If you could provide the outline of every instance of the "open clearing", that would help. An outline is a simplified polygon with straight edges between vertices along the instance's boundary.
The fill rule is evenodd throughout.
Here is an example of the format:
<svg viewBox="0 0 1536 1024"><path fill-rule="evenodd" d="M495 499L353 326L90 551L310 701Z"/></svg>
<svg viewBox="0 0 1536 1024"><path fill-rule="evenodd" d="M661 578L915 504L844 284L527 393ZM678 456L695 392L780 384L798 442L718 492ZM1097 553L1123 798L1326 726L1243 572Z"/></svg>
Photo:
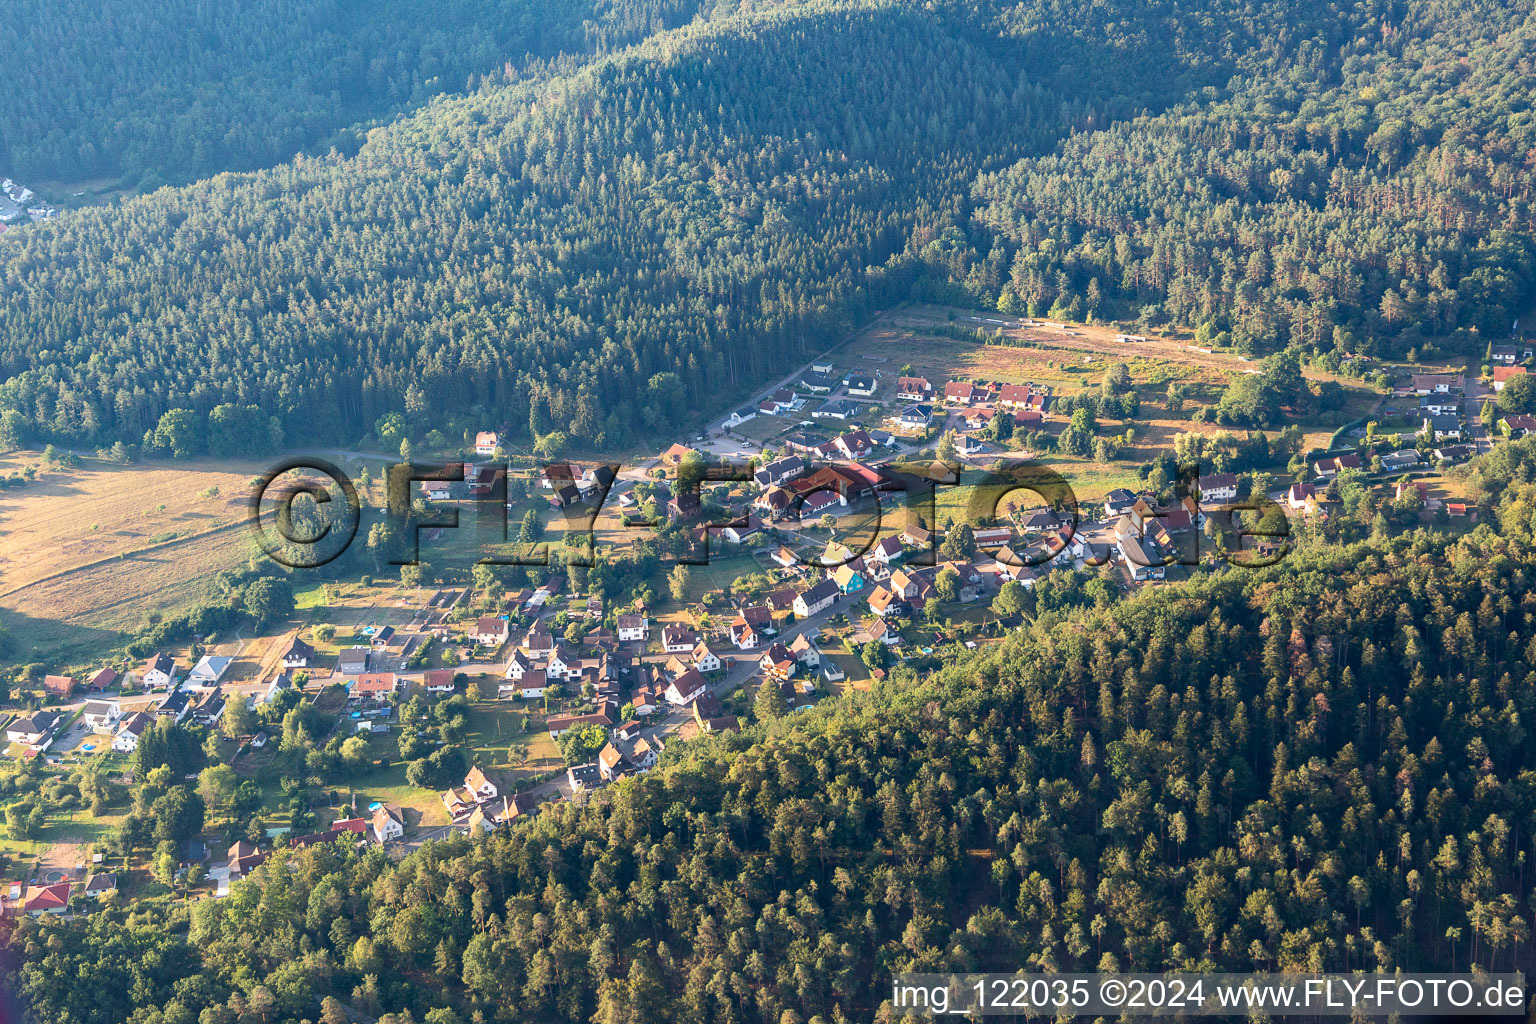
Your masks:
<svg viewBox="0 0 1536 1024"><path fill-rule="evenodd" d="M84 640L138 625L149 610L174 608L197 596L211 574L245 560L251 548L243 523L246 497L256 466L212 462L124 467L87 459L74 469L44 470L25 487L0 492L0 607L12 613L6 617L23 657L65 654ZM0 473L17 473L37 457L19 452L0 461Z"/></svg>

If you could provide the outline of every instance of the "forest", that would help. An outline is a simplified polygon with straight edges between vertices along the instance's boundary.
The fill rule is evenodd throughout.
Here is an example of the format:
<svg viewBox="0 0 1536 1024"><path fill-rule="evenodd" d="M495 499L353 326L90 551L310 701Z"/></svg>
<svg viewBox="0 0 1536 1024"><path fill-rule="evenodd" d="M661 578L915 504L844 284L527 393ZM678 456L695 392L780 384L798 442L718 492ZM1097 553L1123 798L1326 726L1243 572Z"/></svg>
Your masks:
<svg viewBox="0 0 1536 1024"><path fill-rule="evenodd" d="M968 0L920 5L859 0L814 0L754 7L604 6L599 17L564 7L543 41L494 45L587 56L448 73L427 41L382 66L396 107L419 107L343 146L82 211L0 237L0 431L8 444L132 445L154 455L216 451L214 409L262 423L242 444L262 452L293 438L352 445L386 416L402 416L414 437L495 426L525 444L558 429L579 448L614 449L665 436L838 339L876 310L908 298L1197 329L1197 337L1259 354L1294 347L1392 356L1416 348L1480 352L1532 298L1530 110L1524 17L1510 4L1214 0L1189 19L1173 4ZM458 6L412 30L453 32ZM262 132L286 133L286 119L253 115ZM152 47L114 74L155 67ZM522 39L512 12L497 30ZM274 100L301 118L305 103ZM290 76L284 88L323 89Z"/></svg>
<svg viewBox="0 0 1536 1024"><path fill-rule="evenodd" d="M0 116L0 170L25 182L34 179L84 184L93 180L149 187L271 165L315 149L356 148L363 128L442 93L467 91L538 62L620 47L690 19L699 7L688 0L627 0L598 6L584 0L468 2L464 0L377 0L373 2L260 0L215 4L191 0L162 0L150 6L133 0L24 0L9 5L0 32L8 85L5 113Z"/></svg>
<svg viewBox="0 0 1536 1024"><path fill-rule="evenodd" d="M1529 543L1484 526L1458 541L1430 532L1349 544L1313 545L1271 569L1226 569L1184 585L1037 613L990 653L919 679L901 668L876 689L816 710L668 750L663 766L583 806L564 804L477 841L457 836L393 862L385 853L321 846L276 856L223 900L155 901L105 910L79 922L20 921L5 941L15 993L51 1024L346 1021L353 1010L393 1024L411 1021L752 1022L886 1020L889 971L1530 969L1530 904L1523 868L1533 849L1536 773L1522 724L1536 709L1536 600Z"/></svg>

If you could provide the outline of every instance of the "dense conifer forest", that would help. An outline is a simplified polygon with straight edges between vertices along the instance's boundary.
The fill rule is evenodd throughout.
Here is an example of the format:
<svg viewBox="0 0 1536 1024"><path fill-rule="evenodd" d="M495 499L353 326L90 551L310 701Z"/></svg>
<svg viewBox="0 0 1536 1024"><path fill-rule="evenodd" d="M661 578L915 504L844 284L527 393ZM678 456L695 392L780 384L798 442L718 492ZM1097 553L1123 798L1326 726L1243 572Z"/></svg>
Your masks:
<svg viewBox="0 0 1536 1024"><path fill-rule="evenodd" d="M1172 4L818 2L716 11L630 47L505 74L489 49L590 52L692 15L680 6L562 9L542 47L505 41L530 30L514 4L481 48L449 48L459 63L483 63L469 92L436 99L353 147L144 196L8 234L0 243L0 402L9 436L74 444L139 443L172 411L192 426L185 444L148 443L187 455L207 446L212 410L264 424L242 436L257 451L296 437L351 444L392 411L429 430L451 414L496 419L529 439L558 425L582 445L620 446L676 428L699 408L717 408L893 301L918 296L1015 310L1184 324L1261 353L1291 344L1391 354L1426 342L1482 348L1530 297L1536 267L1529 239L1531 133L1524 16L1508 4L1216 2L1192 18ZM445 79L422 40L379 71L397 105L422 98L421 76ZM440 19L414 19L421 34L457 32L455 4ZM202 165L146 130L131 133L187 167ZM245 141L230 144L261 164L285 148ZM153 47L118 73L150 74ZM252 116L263 132L288 133L284 118ZM269 98L301 119L305 103Z"/></svg>
<svg viewBox="0 0 1536 1024"><path fill-rule="evenodd" d="M392 1021L751 1022L881 1020L891 970L1436 969L1530 969L1529 905L1524 866L1533 848L1536 772L1522 723L1536 711L1536 599L1527 544L1483 528L1461 541L1426 535L1308 550L1269 570L1229 572L1105 605L1043 611L990 655L919 680L908 672L839 705L668 753L668 763L582 807L563 805L478 842L456 837L394 863L386 854L317 847L270 861L226 899L105 911L77 923L23 921L6 945L22 996L52 1024L345 1020L342 1005Z"/></svg>
<svg viewBox="0 0 1536 1024"><path fill-rule="evenodd" d="M230 4L190 0L28 0L10 5L0 29L0 53L7 57L7 103L0 121L0 169L16 178L153 185L266 166L331 143L355 147L354 123L381 119L441 92L459 92L536 60L592 53L629 44L659 30L685 23L699 8L688 0L629 0L597 5L581 0L430 0L246 0Z"/></svg>

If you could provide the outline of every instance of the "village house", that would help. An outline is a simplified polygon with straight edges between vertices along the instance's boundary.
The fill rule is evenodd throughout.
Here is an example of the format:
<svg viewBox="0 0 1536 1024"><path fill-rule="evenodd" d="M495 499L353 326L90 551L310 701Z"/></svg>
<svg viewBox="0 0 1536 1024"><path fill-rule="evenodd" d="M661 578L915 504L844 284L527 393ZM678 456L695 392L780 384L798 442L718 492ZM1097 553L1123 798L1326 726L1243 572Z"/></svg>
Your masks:
<svg viewBox="0 0 1536 1024"><path fill-rule="evenodd" d="M504 670L504 677L515 681L523 679L527 672L533 669L534 665L533 661L521 649L514 649Z"/></svg>
<svg viewBox="0 0 1536 1024"><path fill-rule="evenodd" d="M573 766L567 770L567 782L573 792L578 793L589 791L598 788L603 781L597 765L596 762Z"/></svg>
<svg viewBox="0 0 1536 1024"><path fill-rule="evenodd" d="M755 469L753 480L762 489L780 485L800 474L804 468L804 462L799 456L783 456Z"/></svg>
<svg viewBox="0 0 1536 1024"><path fill-rule="evenodd" d="M1501 392L1509 381L1515 377L1526 375L1527 371L1524 366L1494 366L1492 370L1492 387L1495 392Z"/></svg>
<svg viewBox="0 0 1536 1024"><path fill-rule="evenodd" d="M1418 408L1420 416L1429 416L1452 415L1456 413L1460 404L1460 397L1440 394L1431 394L1420 397Z"/></svg>
<svg viewBox="0 0 1536 1024"><path fill-rule="evenodd" d="M855 430L838 436L831 442L843 458L854 461L859 461L865 459L874 451L875 442L865 430Z"/></svg>
<svg viewBox="0 0 1536 1024"><path fill-rule="evenodd" d="M177 678L174 659L166 653L157 653L146 661L140 673L140 683L145 690L168 689Z"/></svg>
<svg viewBox="0 0 1536 1024"><path fill-rule="evenodd" d="M691 518L699 514L701 510L701 499L697 493L688 491L672 495L666 506L667 516L670 520L677 521Z"/></svg>
<svg viewBox="0 0 1536 1024"><path fill-rule="evenodd" d="M1238 481L1235 473L1220 473L1200 476L1198 480L1198 490L1200 503L1206 505L1230 503L1236 500L1238 492Z"/></svg>
<svg viewBox="0 0 1536 1024"><path fill-rule="evenodd" d="M426 693L438 696L452 694L456 688L454 669L437 669L426 671L423 676L423 688Z"/></svg>
<svg viewBox="0 0 1536 1024"><path fill-rule="evenodd" d="M529 629L522 642L521 648L527 657L536 660L546 659L554 651L555 643L553 635L543 626L536 624Z"/></svg>
<svg viewBox="0 0 1536 1024"><path fill-rule="evenodd" d="M1499 419L1497 426L1501 433L1510 438L1521 438L1536 430L1536 416L1528 414L1512 414Z"/></svg>
<svg viewBox="0 0 1536 1024"><path fill-rule="evenodd" d="M735 545L743 544L761 534L764 528L762 520L755 515L748 515L745 520L738 519L720 530L721 537L728 543Z"/></svg>
<svg viewBox="0 0 1536 1024"><path fill-rule="evenodd" d="M480 766L476 765L470 768L464 779L464 787L472 793L477 801L482 802L492 800L498 796L499 790L495 783L488 778Z"/></svg>
<svg viewBox="0 0 1536 1024"><path fill-rule="evenodd" d="M931 424L933 417L933 407L927 403L904 408L894 415L887 417L886 422L900 429L912 432L926 430Z"/></svg>
<svg viewBox="0 0 1536 1024"><path fill-rule="evenodd" d="M768 647L759 660L760 671L767 677L781 680L790 678L797 670L798 660L784 644L776 642Z"/></svg>
<svg viewBox="0 0 1536 1024"><path fill-rule="evenodd" d="M514 695L525 700L542 699L549 683L546 671L541 668L531 668L514 680L506 681L498 685L498 696Z"/></svg>
<svg viewBox="0 0 1536 1024"><path fill-rule="evenodd" d="M1462 428L1460 420L1456 415L1436 415L1423 417L1422 432L1431 436L1434 441L1451 440L1460 440L1462 436Z"/></svg>
<svg viewBox="0 0 1536 1024"><path fill-rule="evenodd" d="M113 732L122 714L120 704L115 701L104 701L92 700L85 703L82 709L82 722L94 732L100 734L109 734Z"/></svg>
<svg viewBox="0 0 1536 1024"><path fill-rule="evenodd" d="M254 701L255 705L259 706L269 703L285 692L296 688L294 681L286 672L280 672L269 683L266 689Z"/></svg>
<svg viewBox="0 0 1536 1024"><path fill-rule="evenodd" d="M967 381L951 381L945 385L943 397L945 405L968 407L989 400L992 393L986 389L978 387Z"/></svg>
<svg viewBox="0 0 1536 1024"><path fill-rule="evenodd" d="M859 415L863 410L863 406L859 403L844 399L833 399L812 413L813 419L831 419L844 420L851 419Z"/></svg>
<svg viewBox="0 0 1536 1024"><path fill-rule="evenodd" d="M402 838L404 833L404 823L398 810L382 805L374 810L371 819L372 832L376 841L382 845Z"/></svg>
<svg viewBox="0 0 1536 1024"><path fill-rule="evenodd" d="M814 640L807 634L802 633L793 640L788 646L789 651L799 663L809 668L815 668L819 666L822 660L821 653Z"/></svg>
<svg viewBox="0 0 1536 1024"><path fill-rule="evenodd" d="M398 678L394 672L382 672L378 673L363 673L352 682L348 696L350 700L378 705L388 703L398 690Z"/></svg>
<svg viewBox="0 0 1536 1024"><path fill-rule="evenodd" d="M357 675L367 671L369 662L369 648L362 646L352 646L339 651L336 667L336 673L343 675Z"/></svg>
<svg viewBox="0 0 1536 1024"><path fill-rule="evenodd" d="M1471 457L1473 452L1471 446L1458 444L1440 447L1433 450L1434 459L1438 462L1458 462Z"/></svg>
<svg viewBox="0 0 1536 1024"><path fill-rule="evenodd" d="M724 421L724 425L729 428L733 428L753 419L758 415L758 407L750 404L733 411Z"/></svg>
<svg viewBox="0 0 1536 1024"><path fill-rule="evenodd" d="M221 719L226 708L228 698L224 693L217 689L208 693L200 703L196 704L192 711L192 721L196 724L206 727L212 727Z"/></svg>
<svg viewBox="0 0 1536 1024"><path fill-rule="evenodd" d="M903 377L898 378L895 394L898 399L913 401L927 401L933 394L933 386L926 378L918 377Z"/></svg>
<svg viewBox="0 0 1536 1024"><path fill-rule="evenodd" d="M1135 581L1165 578L1166 559L1160 553L1156 544L1139 529L1127 514L1121 517L1115 525L1115 542L1125 566Z"/></svg>
<svg viewBox="0 0 1536 1024"><path fill-rule="evenodd" d="M795 494L786 488L778 486L771 486L760 494L753 500L752 507L765 515L771 520L779 520L786 515L796 500Z"/></svg>
<svg viewBox="0 0 1536 1024"><path fill-rule="evenodd" d="M572 681L582 678L582 657L562 642L557 644L555 649L551 654L546 665L546 673L552 678Z"/></svg>
<svg viewBox="0 0 1536 1024"><path fill-rule="evenodd" d="M1013 530L1007 526L998 526L996 527L980 527L973 529L973 539L978 548L985 549L993 549L1006 545L1013 540Z"/></svg>
<svg viewBox="0 0 1536 1024"><path fill-rule="evenodd" d="M1028 386L1022 385L1002 385L995 403L1000 408L1012 411L1030 411L1043 414L1046 406L1047 396Z"/></svg>
<svg viewBox="0 0 1536 1024"><path fill-rule="evenodd" d="M1314 463L1314 470L1319 479L1330 480L1345 470L1362 470L1363 465L1358 454L1348 453L1340 456L1325 458Z"/></svg>
<svg viewBox="0 0 1536 1024"><path fill-rule="evenodd" d="M901 561L904 556L904 551L901 540L896 537L885 537L876 543L869 551L867 558L870 562L889 566Z"/></svg>
<svg viewBox="0 0 1536 1024"><path fill-rule="evenodd" d="M522 794L516 794L479 804L472 810L465 823L468 832L472 834L477 830L490 832L500 825L508 824L530 813L536 805L532 797Z"/></svg>
<svg viewBox="0 0 1536 1024"><path fill-rule="evenodd" d="M673 443L661 456L661 462L667 467L675 467L687 459L700 456L699 452L695 449L679 443Z"/></svg>
<svg viewBox="0 0 1536 1024"><path fill-rule="evenodd" d="M62 675L47 675L44 680L43 689L45 694L51 697L59 699L67 699L73 694L75 687L75 681L72 676Z"/></svg>
<svg viewBox="0 0 1536 1024"><path fill-rule="evenodd" d="M83 895L93 899L99 899L104 897L108 894L117 892L118 888L116 872L98 872L89 876L84 887Z"/></svg>
<svg viewBox="0 0 1536 1024"><path fill-rule="evenodd" d="M832 581L825 579L796 595L793 607L796 616L803 619L819 613L832 606L839 594L838 585Z"/></svg>
<svg viewBox="0 0 1536 1024"><path fill-rule="evenodd" d="M191 710L192 704L192 694L188 691L179 690L168 693L154 712L157 717L169 719L177 723L181 723Z"/></svg>
<svg viewBox="0 0 1536 1024"><path fill-rule="evenodd" d="M745 617L739 615L727 626L727 632L732 644L738 649L744 650L758 648L763 641L763 636L759 629L748 621Z"/></svg>
<svg viewBox="0 0 1536 1024"><path fill-rule="evenodd" d="M667 702L675 706L686 706L707 690L707 682L702 674L696 669L689 669L668 684L662 695Z"/></svg>
<svg viewBox="0 0 1536 1024"><path fill-rule="evenodd" d="M662 631L662 642L663 650L668 653L688 653L697 645L699 638L696 632L686 625L674 623L664 627Z"/></svg>
<svg viewBox="0 0 1536 1024"><path fill-rule="evenodd" d="M1107 495L1103 507L1104 515L1106 520L1112 519L1128 512L1135 504L1138 496L1123 488L1112 489Z"/></svg>
<svg viewBox="0 0 1536 1024"><path fill-rule="evenodd" d="M153 723L153 718L147 713L139 712L126 719L119 728L114 738L112 746L114 751L127 754L131 754L136 750L138 739Z"/></svg>
<svg viewBox="0 0 1536 1024"><path fill-rule="evenodd" d="M1495 365L1512 366L1518 361L1518 355L1516 347L1512 344L1506 343L1498 343L1490 346L1490 363Z"/></svg>
<svg viewBox="0 0 1536 1024"><path fill-rule="evenodd" d="M870 593L867 599L867 603L874 614L881 617L891 614L899 614L904 608L904 602L898 594L884 585L877 585Z"/></svg>
<svg viewBox="0 0 1536 1024"><path fill-rule="evenodd" d="M616 621L617 637L620 642L643 642L648 639L649 631L649 620L645 615L637 614L627 614L617 616Z"/></svg>
<svg viewBox="0 0 1536 1024"><path fill-rule="evenodd" d="M599 774L604 781L610 783L634 771L635 768L624 754L610 740L599 753L597 763Z"/></svg>
<svg viewBox="0 0 1536 1024"><path fill-rule="evenodd" d="M62 714L54 711L39 711L30 716L18 718L7 726L6 735L7 742L24 744L30 746L42 743L53 731L62 720Z"/></svg>
<svg viewBox="0 0 1536 1024"><path fill-rule="evenodd" d="M1416 374L1412 376L1410 389L1416 394L1421 396L1432 394L1449 394L1454 391L1460 391L1462 387L1462 377L1457 374Z"/></svg>
<svg viewBox="0 0 1536 1024"><path fill-rule="evenodd" d="M491 457L496 454L499 444L499 435L493 431L478 431L475 438L475 454L480 457Z"/></svg>
<svg viewBox="0 0 1536 1024"><path fill-rule="evenodd" d="M690 655L694 667L701 672L707 673L719 671L723 666L723 662L706 643L702 642L693 649Z"/></svg>
<svg viewBox="0 0 1536 1024"><path fill-rule="evenodd" d="M546 727L552 740L572 729L588 725L597 725L605 729L612 729L618 708L617 703L604 700L598 712L581 715L558 715L549 717L546 721Z"/></svg>
<svg viewBox="0 0 1536 1024"><path fill-rule="evenodd" d="M315 649L310 645L295 635L281 651L279 658L283 668L291 670L307 668L315 658Z"/></svg>
<svg viewBox="0 0 1536 1024"><path fill-rule="evenodd" d="M187 677L186 684L192 687L206 689L216 686L233 660L231 657L205 655L196 664Z"/></svg>
<svg viewBox="0 0 1536 1024"><path fill-rule="evenodd" d="M49 885L30 887L22 903L22 910L27 916L36 918L45 915L62 915L68 911L72 885L69 881L65 881Z"/></svg>
<svg viewBox="0 0 1536 1024"><path fill-rule="evenodd" d="M508 620L494 616L483 616L478 618L471 637L477 644L494 649L498 649L506 642L510 635L510 625Z"/></svg>
<svg viewBox="0 0 1536 1024"><path fill-rule="evenodd" d="M579 469L568 462L556 462L541 467L538 471L538 484L541 489L557 492L567 487L575 487L580 474Z"/></svg>
<svg viewBox="0 0 1536 1024"><path fill-rule="evenodd" d="M852 564L842 564L830 571L830 578L842 594L847 595L852 594L864 588L866 584L866 575Z"/></svg>
<svg viewBox="0 0 1536 1024"><path fill-rule="evenodd" d="M1293 483L1287 491L1287 506L1294 511L1309 511L1316 504L1316 491L1311 483Z"/></svg>
<svg viewBox="0 0 1536 1024"><path fill-rule="evenodd" d="M903 528L898 538L903 545L916 548L922 548L930 546L933 540L933 536L931 531L920 526L908 525Z"/></svg>
<svg viewBox="0 0 1536 1024"><path fill-rule="evenodd" d="M110 667L104 667L93 675L87 684L89 689L97 691L105 690L119 683L120 677L118 671Z"/></svg>
<svg viewBox="0 0 1536 1024"><path fill-rule="evenodd" d="M266 861L268 855L247 840L240 839L229 847L226 862L230 879L239 878L245 876Z"/></svg>
<svg viewBox="0 0 1536 1024"><path fill-rule="evenodd" d="M859 370L849 372L844 378L843 383L847 388L850 395L861 397L872 397L876 389L876 380L873 374Z"/></svg>

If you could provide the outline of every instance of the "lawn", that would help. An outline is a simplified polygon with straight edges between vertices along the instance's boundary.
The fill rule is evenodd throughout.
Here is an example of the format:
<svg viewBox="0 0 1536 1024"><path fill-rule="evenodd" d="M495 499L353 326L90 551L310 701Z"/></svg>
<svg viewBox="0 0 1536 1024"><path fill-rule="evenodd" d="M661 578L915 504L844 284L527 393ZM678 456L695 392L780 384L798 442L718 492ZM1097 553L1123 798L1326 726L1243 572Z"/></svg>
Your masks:
<svg viewBox="0 0 1536 1024"><path fill-rule="evenodd" d="M543 726L543 703L473 700L464 744L472 763L478 763L501 781L511 784L519 778L556 769L563 765L557 747ZM420 811L422 825L448 824L448 816L441 802L441 790L416 788L406 781L406 762L399 757L397 732L369 738L371 759L383 763L340 775L326 787L336 791L345 805L355 794L359 808L375 800ZM511 748L527 744L527 757L515 756ZM286 799L278 799L273 808L287 808ZM522 731L523 721L529 722L529 730Z"/></svg>
<svg viewBox="0 0 1536 1024"><path fill-rule="evenodd" d="M522 777L555 769L562 764L557 746L544 727L542 701L497 701L473 701L470 719L471 727L466 739L471 759L510 782ZM512 748L524 746L528 749L525 757L517 755Z"/></svg>

